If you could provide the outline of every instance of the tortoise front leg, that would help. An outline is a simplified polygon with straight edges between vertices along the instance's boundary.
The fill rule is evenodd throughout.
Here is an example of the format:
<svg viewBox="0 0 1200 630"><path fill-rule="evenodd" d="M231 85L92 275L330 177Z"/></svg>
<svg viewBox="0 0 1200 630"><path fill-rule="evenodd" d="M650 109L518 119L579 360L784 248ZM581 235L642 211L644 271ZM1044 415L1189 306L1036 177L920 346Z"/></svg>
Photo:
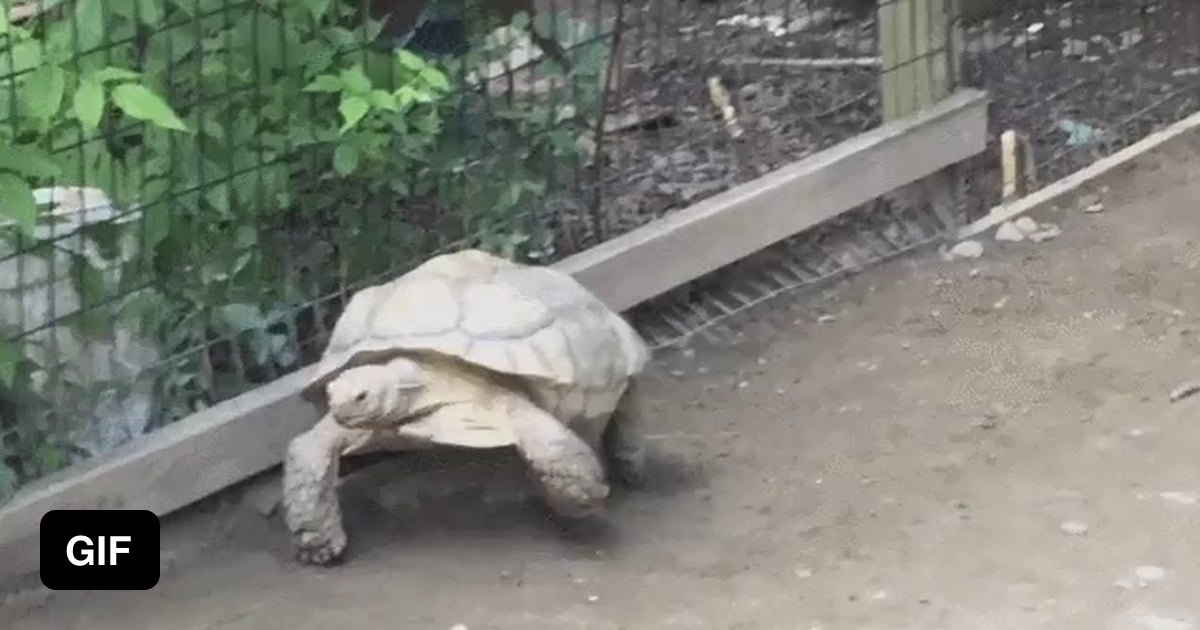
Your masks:
<svg viewBox="0 0 1200 630"><path fill-rule="evenodd" d="M573 519L580 519L601 513L610 491L604 472L604 467L593 448L557 418L531 402L519 396L513 395L503 402L508 408L507 416L514 434L516 450L525 462L532 477L541 487L543 498L549 508L557 515Z"/></svg>
<svg viewBox="0 0 1200 630"><path fill-rule="evenodd" d="M366 431L347 429L337 424L330 415L326 415L308 431L294 438L289 445L284 462L283 479L283 503L285 522L292 535L297 559L306 564L329 565L340 558L347 544L337 492L339 461L345 451L368 441L371 434Z"/></svg>

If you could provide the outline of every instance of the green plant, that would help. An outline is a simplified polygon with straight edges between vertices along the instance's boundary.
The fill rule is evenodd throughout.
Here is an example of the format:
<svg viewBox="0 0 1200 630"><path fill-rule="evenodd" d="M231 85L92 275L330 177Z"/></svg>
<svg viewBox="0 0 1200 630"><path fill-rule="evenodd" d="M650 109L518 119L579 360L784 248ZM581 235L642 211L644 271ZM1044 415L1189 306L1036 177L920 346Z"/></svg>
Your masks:
<svg viewBox="0 0 1200 630"><path fill-rule="evenodd" d="M568 53L569 71L545 57L531 67L518 70L518 79L531 94L507 94L501 98L492 97L484 87L457 91L450 96L447 104L460 114L447 122L447 132L442 135L429 174L440 182L438 198L442 206L455 208L456 234L476 236L481 245L509 257L543 259L553 256L554 236L544 217L529 211L552 202L571 203L578 172L588 156L578 139L594 127L599 116L607 47L594 26L571 19L562 14L546 13L537 16L539 32L559 34ZM508 56L513 46L532 48L527 34L531 18L518 12L506 29L456 62L460 72L485 66Z"/></svg>
<svg viewBox="0 0 1200 630"><path fill-rule="evenodd" d="M337 243L362 241L363 228L343 219L372 197L396 195L401 180L387 173L411 171L440 131L439 97L450 89L444 75L415 55L370 47L380 25L360 18L352 8L326 0L277 0L233 6L214 0L145 0L136 3L70 2L22 27L4 21L0 39L0 75L13 76L0 95L0 113L9 123L0 133L0 210L25 237L34 236L39 219L31 188L56 183L99 186L122 211L138 213L139 258L127 262L115 286L94 269L77 274L82 315L117 320L154 338L166 354L212 345L212 336L240 336L254 364L293 363L298 359L287 335L269 329L304 302L368 265L370 248L351 246L338 253L342 266L306 285L289 259L295 251L287 230L295 224L318 225L318 240ZM70 428L49 409L21 407L19 421L3 421L1 480L34 478L66 464L73 454L38 455ZM162 381L165 422L211 402L214 376L210 358L194 351L169 361ZM13 401L30 386L20 375L27 358L19 340L0 354L0 368ZM397 257L404 256L403 239L391 243ZM73 317L70 324L83 327L86 317ZM6 336L14 339L26 331L9 329ZM110 309L87 307L109 301Z"/></svg>
<svg viewBox="0 0 1200 630"><path fill-rule="evenodd" d="M544 221L528 211L565 195L580 151L576 138L597 116L604 47L581 46L571 73L558 73L558 100L501 98L461 80L467 70L507 54L505 45L485 44L463 58L434 61L378 43L380 24L359 14L356 3L327 0L268 0L234 4L221 0L143 0L128 2L66 1L21 26L4 21L0 35L0 116L10 123L0 129L0 211L12 227L0 234L12 250L64 259L66 281L78 297L78 313L51 313L48 317L86 341L111 339L116 328L151 341L156 358L123 379L77 373L40 355L27 328L8 326L0 350L0 504L16 486L89 455L72 438L81 421L60 401L69 397L78 408L92 409L103 396L154 385L153 426L167 424L303 362L301 312L322 296L412 262L441 244L465 237L510 256L536 256L553 243ZM95 186L106 192L122 221L76 226L104 256L63 250L47 239L46 216L33 202L32 189L58 184ZM43 383L48 375L62 390Z"/></svg>

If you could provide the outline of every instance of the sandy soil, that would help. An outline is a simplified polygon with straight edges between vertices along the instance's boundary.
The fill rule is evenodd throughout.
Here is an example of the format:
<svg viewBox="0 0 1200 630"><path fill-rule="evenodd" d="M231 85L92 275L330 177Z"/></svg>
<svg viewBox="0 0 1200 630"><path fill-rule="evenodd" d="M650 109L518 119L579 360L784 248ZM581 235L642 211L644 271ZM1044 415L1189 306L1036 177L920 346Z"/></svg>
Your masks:
<svg viewBox="0 0 1200 630"><path fill-rule="evenodd" d="M353 551L344 566L321 571L294 565L286 556L282 526L255 513L255 501L226 499L167 527L174 561L158 587L151 592L26 594L0 609L0 626L12 630L406 628L530 629L703 628L775 629L954 628L1194 628L1198 621L1200 492L1198 397L1171 404L1167 395L1178 383L1200 377L1195 333L1200 327L1200 276L1199 143L1152 158L1113 181L1102 213L1085 214L1073 206L1037 218L1061 224L1065 234L1046 243L988 244L983 259L947 262L930 253L873 270L820 294L781 299L743 319L739 339L664 356L650 379L657 410L653 441L657 478L652 489L617 499L608 533L571 541L554 534L533 504L505 501L506 476L476 469L457 474L459 492L406 507L416 484L442 473L390 483L359 483L346 491ZM462 488L462 475L487 480L485 498Z"/></svg>

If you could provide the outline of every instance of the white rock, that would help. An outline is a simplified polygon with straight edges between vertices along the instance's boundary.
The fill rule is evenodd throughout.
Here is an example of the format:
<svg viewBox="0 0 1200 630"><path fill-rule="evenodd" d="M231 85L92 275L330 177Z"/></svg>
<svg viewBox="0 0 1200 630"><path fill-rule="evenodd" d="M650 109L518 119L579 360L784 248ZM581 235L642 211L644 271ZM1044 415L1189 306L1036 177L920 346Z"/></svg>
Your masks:
<svg viewBox="0 0 1200 630"><path fill-rule="evenodd" d="M1134 574L1141 583L1149 583L1159 581L1166 577L1166 571L1161 567L1150 565L1145 565L1134 568Z"/></svg>
<svg viewBox="0 0 1200 630"><path fill-rule="evenodd" d="M1194 505L1200 502L1200 497L1196 493L1175 491L1167 491L1158 493L1159 498L1165 501L1171 502L1183 505Z"/></svg>
<svg viewBox="0 0 1200 630"><path fill-rule="evenodd" d="M1033 219L1027 216L1021 216L1014 220L1015 227L1024 235L1028 235L1038 231L1041 226Z"/></svg>
<svg viewBox="0 0 1200 630"><path fill-rule="evenodd" d="M836 316L829 314L823 314L817 318L817 322L822 324L829 323L836 321Z"/></svg>
<svg viewBox="0 0 1200 630"><path fill-rule="evenodd" d="M1076 536L1082 536L1087 534L1089 530L1088 524L1078 521L1070 520L1062 522L1059 529L1067 535Z"/></svg>
<svg viewBox="0 0 1200 630"><path fill-rule="evenodd" d="M949 253L952 258L967 259L972 259L979 258L984 253L984 247L980 242L973 240L964 240L950 248Z"/></svg>
<svg viewBox="0 0 1200 630"><path fill-rule="evenodd" d="M1147 630L1192 630L1196 627L1193 618L1178 615L1173 615L1169 616L1156 613L1149 613L1138 616L1136 619L1139 625Z"/></svg>
<svg viewBox="0 0 1200 630"><path fill-rule="evenodd" d="M1093 214L1103 212L1105 208L1102 202L1097 201L1089 204L1083 208L1083 212L1086 213Z"/></svg>
<svg viewBox="0 0 1200 630"><path fill-rule="evenodd" d="M997 242L1019 242L1025 240L1025 235L1014 222L1007 221L999 225L996 231L994 237Z"/></svg>
<svg viewBox="0 0 1200 630"><path fill-rule="evenodd" d="M595 603L599 601L599 596L597 595L588 595L586 600L590 603Z"/></svg>
<svg viewBox="0 0 1200 630"><path fill-rule="evenodd" d="M1028 235L1029 240L1038 243L1052 239L1062 234L1061 230L1057 225L1051 224L1042 225L1040 230Z"/></svg>
<svg viewBox="0 0 1200 630"><path fill-rule="evenodd" d="M794 571L795 576L798 578L805 579L813 576L813 570L806 568L796 568Z"/></svg>
<svg viewBox="0 0 1200 630"><path fill-rule="evenodd" d="M449 629L451 630L468 630L468 626L464 624L456 624Z"/></svg>

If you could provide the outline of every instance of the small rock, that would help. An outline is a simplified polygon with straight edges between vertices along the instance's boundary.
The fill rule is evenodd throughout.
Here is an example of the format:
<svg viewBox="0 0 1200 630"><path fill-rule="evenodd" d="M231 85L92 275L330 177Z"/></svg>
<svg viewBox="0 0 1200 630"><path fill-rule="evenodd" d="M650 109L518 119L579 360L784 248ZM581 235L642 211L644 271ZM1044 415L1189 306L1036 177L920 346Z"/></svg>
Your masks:
<svg viewBox="0 0 1200 630"><path fill-rule="evenodd" d="M871 594L871 599L877 601L888 599L891 595L885 590L878 590Z"/></svg>
<svg viewBox="0 0 1200 630"><path fill-rule="evenodd" d="M813 570L806 568L798 568L794 570L794 575L798 578L805 579L813 576Z"/></svg>
<svg viewBox="0 0 1200 630"><path fill-rule="evenodd" d="M1024 235L1029 235L1039 230L1041 226L1033 219L1027 216L1021 216L1013 221L1014 226Z"/></svg>
<svg viewBox="0 0 1200 630"><path fill-rule="evenodd" d="M1098 201L1086 205L1083 209L1084 213L1092 214L1099 213L1103 212L1105 208L1102 202Z"/></svg>
<svg viewBox="0 0 1200 630"><path fill-rule="evenodd" d="M949 253L952 258L967 259L972 259L979 258L984 253L984 247L980 242L973 240L965 240L950 248Z"/></svg>
<svg viewBox="0 0 1200 630"><path fill-rule="evenodd" d="M1134 574L1140 582L1146 584L1159 581L1166 577L1166 571L1161 567L1149 565L1145 565L1134 568Z"/></svg>
<svg viewBox="0 0 1200 630"><path fill-rule="evenodd" d="M451 630L468 630L468 626L460 623L461 624L456 624L449 629Z"/></svg>
<svg viewBox="0 0 1200 630"><path fill-rule="evenodd" d="M1042 225L1040 230L1028 235L1027 238L1033 242L1038 243L1049 240L1061 235L1063 233L1057 225L1051 224Z"/></svg>
<svg viewBox="0 0 1200 630"><path fill-rule="evenodd" d="M1183 505L1195 505L1200 501L1200 497L1195 493L1189 492L1167 491L1158 493L1159 498L1166 501Z"/></svg>
<svg viewBox="0 0 1200 630"><path fill-rule="evenodd" d="M1069 39L1063 40L1062 52L1062 56L1075 57L1082 57L1086 55L1088 51L1088 44L1087 40Z"/></svg>
<svg viewBox="0 0 1200 630"><path fill-rule="evenodd" d="M1169 396L1169 401L1173 403L1182 400L1200 392L1200 382L1186 382L1178 386L1172 390Z"/></svg>
<svg viewBox="0 0 1200 630"><path fill-rule="evenodd" d="M742 389L747 388L749 384L748 381L741 381L737 383L737 387L738 389Z"/></svg>
<svg viewBox="0 0 1200 630"><path fill-rule="evenodd" d="M1017 226L1014 222L1006 221L999 226L996 231L994 237L997 242L1019 242L1025 240L1025 234Z"/></svg>
<svg viewBox="0 0 1200 630"><path fill-rule="evenodd" d="M1060 526L1060 530L1065 534L1072 536L1085 536L1089 531L1088 524L1078 521L1069 520L1071 521L1064 521Z"/></svg>
<svg viewBox="0 0 1200 630"><path fill-rule="evenodd" d="M823 314L817 318L817 322L822 324L831 323L836 321L836 317L831 314Z"/></svg>
<svg viewBox="0 0 1200 630"><path fill-rule="evenodd" d="M595 603L599 601L599 597L600 596L592 594L594 595L588 595L586 600L590 603Z"/></svg>
<svg viewBox="0 0 1200 630"><path fill-rule="evenodd" d="M1148 614L1139 615L1136 619L1139 625L1147 630L1193 630L1196 624L1190 615L1165 615L1157 613L1146 613Z"/></svg>
<svg viewBox="0 0 1200 630"><path fill-rule="evenodd" d="M1140 29L1136 28L1131 28L1119 34L1120 41L1119 46L1120 49L1125 49L1134 46L1143 41L1144 37Z"/></svg>

